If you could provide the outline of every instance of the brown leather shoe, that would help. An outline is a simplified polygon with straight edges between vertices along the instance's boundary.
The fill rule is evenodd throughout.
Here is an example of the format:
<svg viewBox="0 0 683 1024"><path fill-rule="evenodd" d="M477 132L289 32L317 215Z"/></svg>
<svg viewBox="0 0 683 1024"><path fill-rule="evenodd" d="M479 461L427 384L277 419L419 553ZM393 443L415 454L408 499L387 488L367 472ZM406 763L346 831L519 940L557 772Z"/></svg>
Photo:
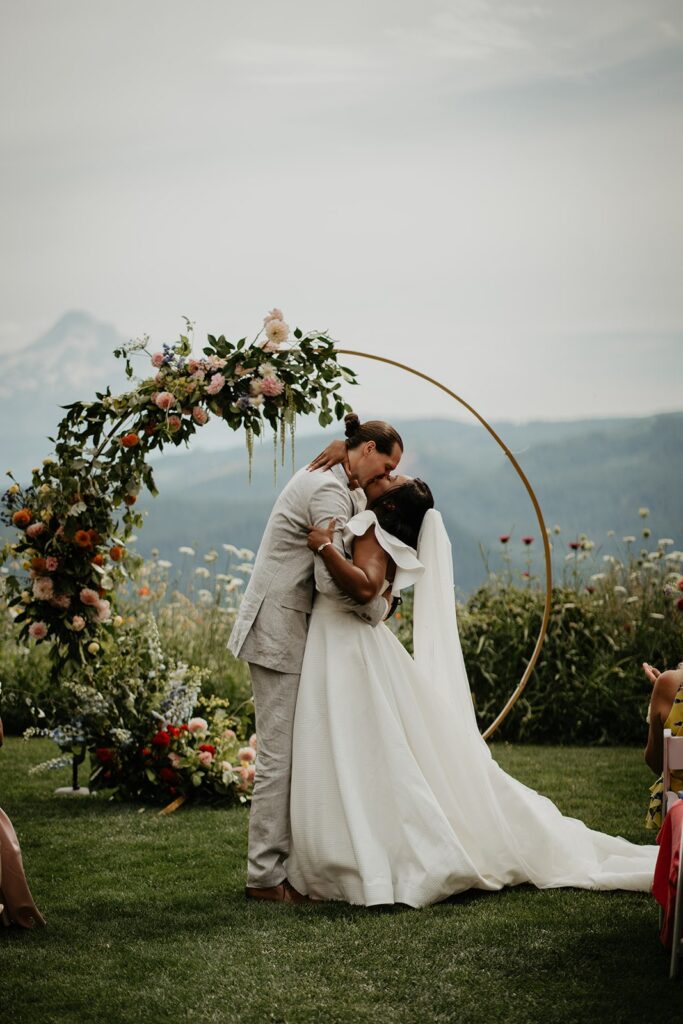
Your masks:
<svg viewBox="0 0 683 1024"><path fill-rule="evenodd" d="M245 895L247 899L263 900L273 902L280 902L292 904L301 904L318 902L298 892L286 878L284 881L276 886L259 888L247 886L245 889Z"/></svg>

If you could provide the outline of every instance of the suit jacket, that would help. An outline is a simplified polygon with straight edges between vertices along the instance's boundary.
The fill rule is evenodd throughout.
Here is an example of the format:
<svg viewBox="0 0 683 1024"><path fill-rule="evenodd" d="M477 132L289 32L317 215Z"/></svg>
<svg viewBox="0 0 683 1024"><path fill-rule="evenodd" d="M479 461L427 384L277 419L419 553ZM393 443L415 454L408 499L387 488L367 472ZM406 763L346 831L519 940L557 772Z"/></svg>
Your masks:
<svg viewBox="0 0 683 1024"><path fill-rule="evenodd" d="M332 579L323 562L308 548L306 528L310 525L326 526L332 517L336 518L334 544L346 556L342 539L342 530L347 521L365 502L362 490L354 500L342 467L324 472L301 469L292 477L275 502L259 547L250 581L244 594L228 644L232 653L244 660L289 674L298 674L301 668L315 589L334 598L373 627L387 615L387 601L379 595L366 605L360 605L341 592Z"/></svg>

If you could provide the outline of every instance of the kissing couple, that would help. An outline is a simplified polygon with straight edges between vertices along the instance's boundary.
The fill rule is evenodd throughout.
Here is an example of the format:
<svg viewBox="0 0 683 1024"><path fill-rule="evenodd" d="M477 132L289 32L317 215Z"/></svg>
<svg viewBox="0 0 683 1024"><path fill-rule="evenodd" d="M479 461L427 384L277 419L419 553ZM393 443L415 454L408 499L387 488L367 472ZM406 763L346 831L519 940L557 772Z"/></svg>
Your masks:
<svg viewBox="0 0 683 1024"><path fill-rule="evenodd" d="M258 741L255 783L250 813L246 896L297 904L330 899L368 906L397 903L420 908L472 888L490 890L528 882L540 888L568 887L649 891L658 847L639 845L592 830L579 820L564 816L550 800L515 780L496 764L478 728L457 629L451 544L427 483L395 473L405 449L397 430L381 420L362 423L354 413L345 417L346 440L333 442L310 466L297 472L278 496L268 521L228 645L233 654L248 662L252 681ZM413 657L385 623L404 589L414 585Z"/></svg>

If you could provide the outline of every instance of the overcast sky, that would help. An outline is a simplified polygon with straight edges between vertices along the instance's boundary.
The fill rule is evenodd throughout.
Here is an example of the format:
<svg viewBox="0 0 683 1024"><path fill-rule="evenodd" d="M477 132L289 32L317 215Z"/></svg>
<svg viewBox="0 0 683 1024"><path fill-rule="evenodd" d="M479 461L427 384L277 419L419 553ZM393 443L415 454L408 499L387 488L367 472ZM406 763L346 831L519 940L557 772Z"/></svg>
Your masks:
<svg viewBox="0 0 683 1024"><path fill-rule="evenodd" d="M346 346L396 358L440 378L490 417L533 418L636 414L683 407L683 4L678 0L445 0L263 0L251 4L229 0L0 0L2 126L0 348L26 346L69 308L85 309L131 336L147 332L159 343L174 336L187 313L202 333L252 334L271 305L281 306L291 326L326 328ZM365 380L361 416L451 411L447 402L397 373L357 362Z"/></svg>

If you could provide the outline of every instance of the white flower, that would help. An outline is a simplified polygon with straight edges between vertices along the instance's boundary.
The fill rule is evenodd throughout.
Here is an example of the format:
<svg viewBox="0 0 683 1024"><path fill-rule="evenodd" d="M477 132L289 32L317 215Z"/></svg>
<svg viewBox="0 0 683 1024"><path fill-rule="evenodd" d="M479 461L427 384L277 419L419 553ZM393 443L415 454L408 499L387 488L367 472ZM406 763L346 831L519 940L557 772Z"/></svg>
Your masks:
<svg viewBox="0 0 683 1024"><path fill-rule="evenodd" d="M289 335L289 326L281 319L271 319L265 326L267 336L270 343L277 345L287 340Z"/></svg>
<svg viewBox="0 0 683 1024"><path fill-rule="evenodd" d="M627 594L627 592L626 588L620 585L616 585L613 589L614 589L614 593L619 595L623 595Z"/></svg>
<svg viewBox="0 0 683 1024"><path fill-rule="evenodd" d="M625 603L632 603L630 604L636 603L639 601L639 597L634 595L635 596L631 596L626 599Z"/></svg>
<svg viewBox="0 0 683 1024"><path fill-rule="evenodd" d="M207 578L211 575L209 569L204 566L200 566L195 568L195 574L203 578Z"/></svg>
<svg viewBox="0 0 683 1024"><path fill-rule="evenodd" d="M658 613L650 613L649 617L656 620L664 620L665 617L664 614Z"/></svg>
<svg viewBox="0 0 683 1024"><path fill-rule="evenodd" d="M257 396L249 398L249 403L252 408L257 408L264 404L264 398L262 394L255 395Z"/></svg>
<svg viewBox="0 0 683 1024"><path fill-rule="evenodd" d="M673 546L674 542L673 539L667 538L662 538L658 540L658 546L665 547Z"/></svg>
<svg viewBox="0 0 683 1024"><path fill-rule="evenodd" d="M635 543L636 541L636 537L631 535L630 535L622 537L622 541L625 543Z"/></svg>
<svg viewBox="0 0 683 1024"><path fill-rule="evenodd" d="M253 572L253 566L248 563L242 563L235 567L236 571L245 573L249 574Z"/></svg>
<svg viewBox="0 0 683 1024"><path fill-rule="evenodd" d="M193 548L186 546L182 546L178 548L179 553L188 555L193 556L195 555L195 551Z"/></svg>
<svg viewBox="0 0 683 1024"><path fill-rule="evenodd" d="M589 578L593 581L598 581L603 579L607 576L606 575L605 573L597 573L593 575Z"/></svg>
<svg viewBox="0 0 683 1024"><path fill-rule="evenodd" d="M218 558L218 554L215 550L211 550L203 556L205 562L210 563L214 562Z"/></svg>
<svg viewBox="0 0 683 1024"><path fill-rule="evenodd" d="M163 569L169 568L172 566L172 562L165 560L159 560L157 565L161 568L165 568Z"/></svg>
<svg viewBox="0 0 683 1024"><path fill-rule="evenodd" d="M651 562L645 562L642 566L643 571L644 570L651 571L656 571L656 566Z"/></svg>
<svg viewBox="0 0 683 1024"><path fill-rule="evenodd" d="M271 377L276 377L276 369L274 365L270 363L264 363L259 366L258 371L262 378Z"/></svg>
<svg viewBox="0 0 683 1024"><path fill-rule="evenodd" d="M246 548L242 548L237 553L242 560L253 560L254 556L254 552Z"/></svg>
<svg viewBox="0 0 683 1024"><path fill-rule="evenodd" d="M282 311L279 308L275 307L263 318L264 326L273 320L278 320L282 321L284 316Z"/></svg>
<svg viewBox="0 0 683 1024"><path fill-rule="evenodd" d="M645 507L641 507L640 509L639 507L638 513L641 518L645 518L648 517L650 512L649 508Z"/></svg>
<svg viewBox="0 0 683 1024"><path fill-rule="evenodd" d="M252 396L259 396L262 391L262 384L260 380L255 379L250 382L250 391Z"/></svg>
<svg viewBox="0 0 683 1024"><path fill-rule="evenodd" d="M226 592L230 593L233 592L243 585L244 581L239 578L233 578L225 587Z"/></svg>
<svg viewBox="0 0 683 1024"><path fill-rule="evenodd" d="M239 557L243 557L240 553L240 549L233 545L224 543L222 546L225 551L230 554L233 554Z"/></svg>

